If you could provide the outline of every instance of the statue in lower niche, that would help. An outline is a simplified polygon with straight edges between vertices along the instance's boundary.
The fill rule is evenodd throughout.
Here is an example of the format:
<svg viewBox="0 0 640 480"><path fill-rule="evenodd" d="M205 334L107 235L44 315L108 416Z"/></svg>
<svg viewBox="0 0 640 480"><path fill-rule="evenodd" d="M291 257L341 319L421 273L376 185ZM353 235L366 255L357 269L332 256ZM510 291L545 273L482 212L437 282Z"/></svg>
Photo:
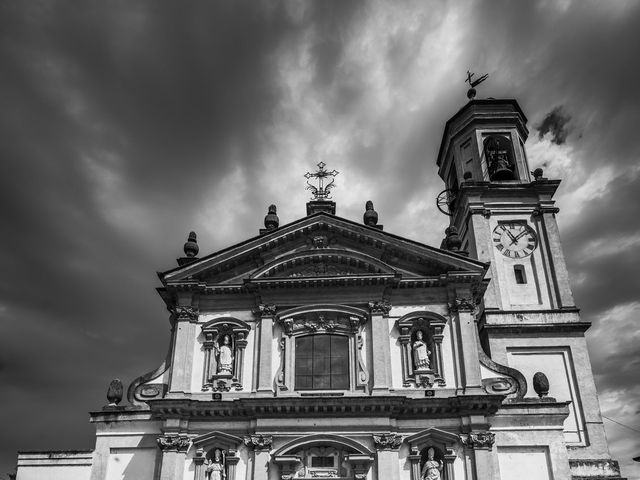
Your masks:
<svg viewBox="0 0 640 480"><path fill-rule="evenodd" d="M416 339L412 345L415 370L428 370L430 367L430 361L429 356L431 352L427 348L427 346L423 339L423 333L420 329L416 333Z"/></svg>
<svg viewBox="0 0 640 480"><path fill-rule="evenodd" d="M225 462L224 455L220 449L216 448L214 452L214 459L212 460L211 458L207 459L206 464L205 473L207 480L223 480L226 478L225 467Z"/></svg>
<svg viewBox="0 0 640 480"><path fill-rule="evenodd" d="M223 338L222 345L215 347L218 355L217 372L219 374L233 374L233 353L231 347L231 341L229 335L225 335Z"/></svg>
<svg viewBox="0 0 640 480"><path fill-rule="evenodd" d="M443 468L443 461L435 459L435 452L434 448L429 448L427 452L428 457L422 469L421 476L421 480L441 480L441 472Z"/></svg>

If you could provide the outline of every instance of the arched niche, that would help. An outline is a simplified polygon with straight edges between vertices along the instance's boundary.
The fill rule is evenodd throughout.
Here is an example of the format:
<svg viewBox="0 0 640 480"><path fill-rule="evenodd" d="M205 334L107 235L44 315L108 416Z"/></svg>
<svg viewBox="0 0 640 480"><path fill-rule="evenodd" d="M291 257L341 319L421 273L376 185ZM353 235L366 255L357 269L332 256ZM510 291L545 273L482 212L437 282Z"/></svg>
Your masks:
<svg viewBox="0 0 640 480"><path fill-rule="evenodd" d="M436 313L427 311L416 311L399 318L396 323L399 333L398 340L400 344L403 376L403 386L408 387L412 385L419 387L429 387L435 384L442 386L446 384L444 376L444 369L442 351L443 332L447 322L446 318ZM428 359L427 365L423 360L426 352ZM418 355L422 360L418 361Z"/></svg>
<svg viewBox="0 0 640 480"><path fill-rule="evenodd" d="M236 466L239 460L238 452L238 448L242 442L241 438L219 431L213 431L194 438L192 442L196 450L194 458L195 470L194 480L207 480L208 477L207 472L208 464L216 462L216 450L220 451L220 467L214 467L216 472L220 468L225 473L224 478L227 480L235 480Z"/></svg>
<svg viewBox="0 0 640 480"><path fill-rule="evenodd" d="M407 457L411 464L411 480L420 480L422 477L421 473L428 455L428 449L433 448L435 452L435 460L442 462L443 469L441 475L441 480L454 480L453 463L456 457L454 447L460 443L460 437L456 434L432 427L406 438L405 442L409 444L411 454Z"/></svg>
<svg viewBox="0 0 640 480"><path fill-rule="evenodd" d="M273 454L274 462L280 467L280 480L303 479L312 479L324 477L337 479L364 480L374 460L373 452L363 445L351 439L333 435L325 435L319 434L296 439L286 444Z"/></svg>
<svg viewBox="0 0 640 480"><path fill-rule="evenodd" d="M203 349L205 353L202 391L228 391L232 389L242 390L242 376L244 360L244 352L247 345L247 337L251 329L247 323L232 317L223 317L213 319L202 326Z"/></svg>

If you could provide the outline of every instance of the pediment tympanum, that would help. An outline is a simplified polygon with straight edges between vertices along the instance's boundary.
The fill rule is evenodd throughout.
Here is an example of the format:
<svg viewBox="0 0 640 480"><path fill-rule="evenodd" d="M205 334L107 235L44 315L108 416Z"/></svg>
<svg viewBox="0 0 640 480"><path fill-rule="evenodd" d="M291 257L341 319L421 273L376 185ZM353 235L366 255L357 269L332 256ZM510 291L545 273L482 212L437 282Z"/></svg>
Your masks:
<svg viewBox="0 0 640 480"><path fill-rule="evenodd" d="M394 270L386 264L375 258L357 252L334 249L324 249L299 252L285 255L264 266L251 275L251 278L306 277L363 275L394 274Z"/></svg>
<svg viewBox="0 0 640 480"><path fill-rule="evenodd" d="M254 238L160 274L161 279L165 285L187 283L203 285L241 285L248 280L294 279L299 278L385 275L407 277L437 277L452 272L469 272L483 276L488 266L481 262L397 236L384 231L324 213L319 213L301 219L261 236Z"/></svg>

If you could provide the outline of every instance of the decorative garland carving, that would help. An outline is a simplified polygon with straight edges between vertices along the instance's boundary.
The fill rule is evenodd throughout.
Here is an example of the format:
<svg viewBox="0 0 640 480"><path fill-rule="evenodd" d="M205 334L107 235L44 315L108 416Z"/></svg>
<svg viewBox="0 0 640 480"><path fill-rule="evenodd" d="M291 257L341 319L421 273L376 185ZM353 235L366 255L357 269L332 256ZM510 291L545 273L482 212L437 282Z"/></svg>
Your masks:
<svg viewBox="0 0 640 480"><path fill-rule="evenodd" d="M259 304L253 311L254 315L260 317L271 317L275 316L277 309L276 305L272 304Z"/></svg>
<svg viewBox="0 0 640 480"><path fill-rule="evenodd" d="M397 450L403 442L403 437L394 433L389 434L373 435L374 443L377 450Z"/></svg>
<svg viewBox="0 0 640 480"><path fill-rule="evenodd" d="M270 435L248 435L243 438L243 443L248 447L254 450L269 450L271 447L274 438Z"/></svg>
<svg viewBox="0 0 640 480"><path fill-rule="evenodd" d="M189 437L185 435L173 434L166 434L157 438L157 443L160 449L164 451L169 451L186 452L190 445L190 441Z"/></svg>
<svg viewBox="0 0 640 480"><path fill-rule="evenodd" d="M460 436L462 444L469 448L478 449L491 449L495 441L495 434L488 432L474 432L476 433L464 434Z"/></svg>
<svg viewBox="0 0 640 480"><path fill-rule="evenodd" d="M346 317L339 314L327 313L308 314L298 317L291 317L277 320L283 327L284 331L287 336L291 336L298 333L332 333L338 331L357 333L363 324L364 320L355 316Z"/></svg>
<svg viewBox="0 0 640 480"><path fill-rule="evenodd" d="M368 306L370 310L371 314L381 314L384 316L388 315L392 307L391 303L387 300L380 301L372 301L368 302Z"/></svg>

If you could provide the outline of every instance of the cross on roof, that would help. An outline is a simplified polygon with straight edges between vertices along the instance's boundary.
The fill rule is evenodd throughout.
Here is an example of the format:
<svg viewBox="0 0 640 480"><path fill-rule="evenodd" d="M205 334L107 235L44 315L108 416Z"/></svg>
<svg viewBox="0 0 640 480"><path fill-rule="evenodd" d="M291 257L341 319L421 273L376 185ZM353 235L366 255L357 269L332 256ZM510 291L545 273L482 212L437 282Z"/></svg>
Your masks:
<svg viewBox="0 0 640 480"><path fill-rule="evenodd" d="M326 186L324 185L325 179L336 176L339 172L335 170L329 171L325 169L326 164L322 161L317 164L319 170L313 173L309 172L305 173L304 176L307 180L307 185L306 189L312 191L312 194L315 200L325 200L330 199L330 189L334 187L335 178L331 178L331 181ZM316 178L318 179L318 187L309 183L309 179Z"/></svg>

